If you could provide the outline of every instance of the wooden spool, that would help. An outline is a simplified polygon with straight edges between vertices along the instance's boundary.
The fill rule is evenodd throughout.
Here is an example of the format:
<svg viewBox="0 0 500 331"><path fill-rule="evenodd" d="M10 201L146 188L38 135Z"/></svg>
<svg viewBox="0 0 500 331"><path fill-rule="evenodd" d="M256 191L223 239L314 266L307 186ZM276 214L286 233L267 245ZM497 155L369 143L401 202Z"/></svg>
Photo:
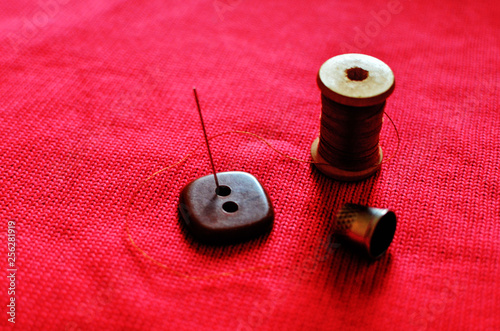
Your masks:
<svg viewBox="0 0 500 331"><path fill-rule="evenodd" d="M326 61L319 70L317 77L317 84L323 95L327 98L333 101L346 106L352 107L352 111L361 111L363 107L368 107L384 103L387 98L391 95L395 87L395 82L394 75L390 67L383 62L371 56L360 54L343 54L332 58ZM311 149L311 154L316 166L321 172L330 177L338 180L353 181L364 179L372 175L380 169L383 157L381 148L379 146L379 162L362 170L352 171L348 169L340 169L329 164L321 155L318 150L320 136L313 143Z"/></svg>

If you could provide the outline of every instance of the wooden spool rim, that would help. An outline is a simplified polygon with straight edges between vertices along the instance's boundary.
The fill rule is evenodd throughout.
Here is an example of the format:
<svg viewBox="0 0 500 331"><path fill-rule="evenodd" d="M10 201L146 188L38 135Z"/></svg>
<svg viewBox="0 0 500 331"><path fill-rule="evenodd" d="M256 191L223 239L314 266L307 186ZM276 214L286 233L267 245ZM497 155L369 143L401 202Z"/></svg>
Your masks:
<svg viewBox="0 0 500 331"><path fill-rule="evenodd" d="M329 59L320 67L317 77L317 83L322 93L328 98L338 103L349 106L358 107L363 107L372 106L383 102L393 93L395 86L395 80L394 75L389 66L380 60L374 57L362 54L351 53L339 55ZM368 71L366 78L358 77L357 80L353 80L348 77L348 69L359 68L363 71Z"/></svg>
<svg viewBox="0 0 500 331"><path fill-rule="evenodd" d="M367 169L360 171L349 171L337 168L328 164L328 162L320 155L318 151L319 141L319 137L314 140L314 141L311 147L311 155L317 169L327 176L333 178L337 180L346 181L355 181L364 179L369 177L379 170L383 159L382 149L379 146L380 155L379 164L373 166Z"/></svg>

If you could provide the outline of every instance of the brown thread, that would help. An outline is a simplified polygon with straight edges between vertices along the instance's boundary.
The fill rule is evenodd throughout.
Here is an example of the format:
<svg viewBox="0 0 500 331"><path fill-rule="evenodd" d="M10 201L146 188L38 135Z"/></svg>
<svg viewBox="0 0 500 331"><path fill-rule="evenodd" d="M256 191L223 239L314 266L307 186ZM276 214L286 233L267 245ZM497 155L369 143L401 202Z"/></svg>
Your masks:
<svg viewBox="0 0 500 331"><path fill-rule="evenodd" d="M331 165L339 169L350 171L361 171L380 164L379 136L382 128L382 121L384 113L385 102L376 105L364 107L355 107L343 105L332 100L322 94L321 96L322 104L322 112L320 134L320 139L318 149L319 154Z"/></svg>
<svg viewBox="0 0 500 331"><path fill-rule="evenodd" d="M194 280L202 280L233 276L242 273L267 269L275 266L273 265L260 265L246 268L242 268L228 272L217 273L204 276L193 276L176 270L150 256L141 248L136 243L132 236L129 225L131 208L134 203L136 197L143 185L161 173L178 165L187 160L193 153L201 148L206 142L201 143L194 149L178 161L155 172L142 181L132 195L126 210L125 221L125 229L128 239L133 247L147 259L159 267L166 270L175 275L185 279ZM272 150L283 157L299 162L314 164L320 164L312 161L304 160L292 157L280 151L274 147L266 140L257 134L245 131L239 131L229 131L218 134L211 137L207 140L211 140L224 135L233 134L243 134L252 136L263 142ZM392 119L384 112L392 124L396 132L397 138L397 147L394 153L384 161L386 162L393 158L399 150L400 142L399 134L396 126Z"/></svg>

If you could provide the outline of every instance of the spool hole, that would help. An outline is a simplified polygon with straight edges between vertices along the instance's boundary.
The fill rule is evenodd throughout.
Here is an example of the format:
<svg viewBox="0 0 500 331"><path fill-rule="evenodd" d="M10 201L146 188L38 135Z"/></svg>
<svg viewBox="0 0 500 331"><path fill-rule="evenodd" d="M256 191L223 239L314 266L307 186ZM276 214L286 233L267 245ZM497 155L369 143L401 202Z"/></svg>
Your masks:
<svg viewBox="0 0 500 331"><path fill-rule="evenodd" d="M219 185L219 187L217 187L215 191L217 195L222 196L228 196L231 192L231 191L230 187L223 185Z"/></svg>
<svg viewBox="0 0 500 331"><path fill-rule="evenodd" d="M389 211L378 222L372 235L372 238L370 244L370 255L375 258L383 254L387 250L391 243L393 239L395 233L396 227L396 216L393 212Z"/></svg>
<svg viewBox="0 0 500 331"><path fill-rule="evenodd" d="M236 212L238 210L238 206L235 202L231 201L227 201L229 202L225 202L222 206L222 208L225 212L232 213Z"/></svg>
<svg viewBox="0 0 500 331"><path fill-rule="evenodd" d="M369 73L368 71L363 69L359 67L353 67L351 68L345 70L347 71L345 71L348 78L353 81L362 81L366 79L368 77Z"/></svg>

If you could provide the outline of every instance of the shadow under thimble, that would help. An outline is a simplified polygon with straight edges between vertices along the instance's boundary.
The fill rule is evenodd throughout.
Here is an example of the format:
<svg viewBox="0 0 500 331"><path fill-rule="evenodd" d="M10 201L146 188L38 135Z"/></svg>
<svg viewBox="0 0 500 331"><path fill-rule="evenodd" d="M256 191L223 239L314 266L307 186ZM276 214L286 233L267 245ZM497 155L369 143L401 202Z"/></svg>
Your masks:
<svg viewBox="0 0 500 331"><path fill-rule="evenodd" d="M338 211L335 221L335 233L344 243L352 244L358 248L369 257L373 259L378 258L384 254L392 242L396 229L397 219L395 213L386 209L375 208L354 204L346 204Z"/></svg>

